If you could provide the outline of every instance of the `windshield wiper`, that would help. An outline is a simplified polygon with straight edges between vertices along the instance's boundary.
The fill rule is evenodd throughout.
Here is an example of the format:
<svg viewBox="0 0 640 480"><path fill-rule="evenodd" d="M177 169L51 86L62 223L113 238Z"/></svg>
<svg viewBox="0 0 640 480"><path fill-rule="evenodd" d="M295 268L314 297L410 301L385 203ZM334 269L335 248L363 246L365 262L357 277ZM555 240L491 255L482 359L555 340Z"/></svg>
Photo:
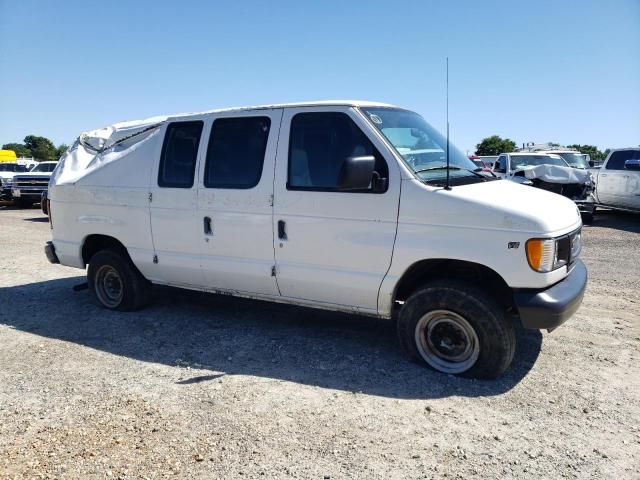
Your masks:
<svg viewBox="0 0 640 480"><path fill-rule="evenodd" d="M448 167L445 165L442 166L425 168L417 170L414 170L414 173L420 173L428 171L440 170L444 170L448 169L451 170L463 170L462 168L454 166L450 166Z"/></svg>
<svg viewBox="0 0 640 480"><path fill-rule="evenodd" d="M425 168L414 171L415 174L428 171L443 170L462 170L467 171L473 174L482 178L487 178L486 176L479 173L483 169L479 168L474 170L453 166L447 167L445 164L444 166L434 167Z"/></svg>

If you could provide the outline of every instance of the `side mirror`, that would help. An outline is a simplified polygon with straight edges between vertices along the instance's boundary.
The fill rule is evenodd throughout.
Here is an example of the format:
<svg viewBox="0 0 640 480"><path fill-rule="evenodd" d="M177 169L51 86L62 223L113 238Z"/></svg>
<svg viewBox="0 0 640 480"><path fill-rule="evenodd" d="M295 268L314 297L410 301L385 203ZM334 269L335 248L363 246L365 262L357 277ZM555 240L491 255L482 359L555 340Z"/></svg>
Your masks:
<svg viewBox="0 0 640 480"><path fill-rule="evenodd" d="M588 165L589 163L589 166L593 168L595 166L595 162L593 160L589 160Z"/></svg>
<svg viewBox="0 0 640 480"><path fill-rule="evenodd" d="M345 159L340 170L337 181L337 188L340 190L357 190L368 189L371 185L374 173L375 165L375 160L374 156L353 156Z"/></svg>
<svg viewBox="0 0 640 480"><path fill-rule="evenodd" d="M625 161L624 168L630 170L639 171L640 169L640 159L630 159Z"/></svg>

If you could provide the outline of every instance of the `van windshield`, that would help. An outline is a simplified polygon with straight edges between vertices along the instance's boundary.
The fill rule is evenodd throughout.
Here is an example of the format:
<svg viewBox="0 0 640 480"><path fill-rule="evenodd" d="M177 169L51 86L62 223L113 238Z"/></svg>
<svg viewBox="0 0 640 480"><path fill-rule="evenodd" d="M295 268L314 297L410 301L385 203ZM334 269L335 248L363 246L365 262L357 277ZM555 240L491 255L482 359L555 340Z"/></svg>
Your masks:
<svg viewBox="0 0 640 480"><path fill-rule="evenodd" d="M404 160L405 164L415 172L424 181L443 178L447 176L446 161L446 138L431 126L417 113L401 109L385 107L362 108L362 110L375 127L382 133ZM474 176L473 170L479 168L460 151L451 144L449 144L450 177L463 177Z"/></svg>

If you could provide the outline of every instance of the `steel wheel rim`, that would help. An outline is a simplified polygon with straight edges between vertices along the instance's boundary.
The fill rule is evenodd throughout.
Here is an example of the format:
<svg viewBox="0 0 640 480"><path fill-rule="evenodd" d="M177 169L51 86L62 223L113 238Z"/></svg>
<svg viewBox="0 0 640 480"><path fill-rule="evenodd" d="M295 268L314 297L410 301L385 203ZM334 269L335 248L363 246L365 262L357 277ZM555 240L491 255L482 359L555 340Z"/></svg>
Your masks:
<svg viewBox="0 0 640 480"><path fill-rule="evenodd" d="M479 339L474 329L466 319L457 313L447 310L433 310L422 316L416 325L415 334L415 340L419 353L426 362L435 369L445 373L457 374L465 372L475 364L479 356L480 350Z"/></svg>
<svg viewBox="0 0 640 480"><path fill-rule="evenodd" d="M123 296L123 285L121 277L117 270L113 267L109 265L103 265L97 270L95 281L95 291L100 301L106 306L112 308L116 307L121 303Z"/></svg>

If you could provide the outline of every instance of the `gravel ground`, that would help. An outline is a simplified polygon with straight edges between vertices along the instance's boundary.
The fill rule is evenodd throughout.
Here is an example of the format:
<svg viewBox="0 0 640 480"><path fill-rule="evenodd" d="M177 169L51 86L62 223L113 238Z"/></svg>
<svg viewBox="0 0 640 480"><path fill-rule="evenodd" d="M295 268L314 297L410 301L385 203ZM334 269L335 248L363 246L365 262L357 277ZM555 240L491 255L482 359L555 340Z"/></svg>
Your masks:
<svg viewBox="0 0 640 480"><path fill-rule="evenodd" d="M640 478L640 226L640 216L609 212L599 213L593 226L585 226L583 256L591 275L585 302L573 319L551 334L520 331L518 351L511 370L497 381L481 382L446 376L409 363L400 356L391 322L157 287L153 306L134 314L111 313L93 306L87 291L73 292L72 287L85 281L81 271L48 264L41 250L50 235L47 222L38 209L20 210L0 206L0 468L0 478L411 478Z"/></svg>

